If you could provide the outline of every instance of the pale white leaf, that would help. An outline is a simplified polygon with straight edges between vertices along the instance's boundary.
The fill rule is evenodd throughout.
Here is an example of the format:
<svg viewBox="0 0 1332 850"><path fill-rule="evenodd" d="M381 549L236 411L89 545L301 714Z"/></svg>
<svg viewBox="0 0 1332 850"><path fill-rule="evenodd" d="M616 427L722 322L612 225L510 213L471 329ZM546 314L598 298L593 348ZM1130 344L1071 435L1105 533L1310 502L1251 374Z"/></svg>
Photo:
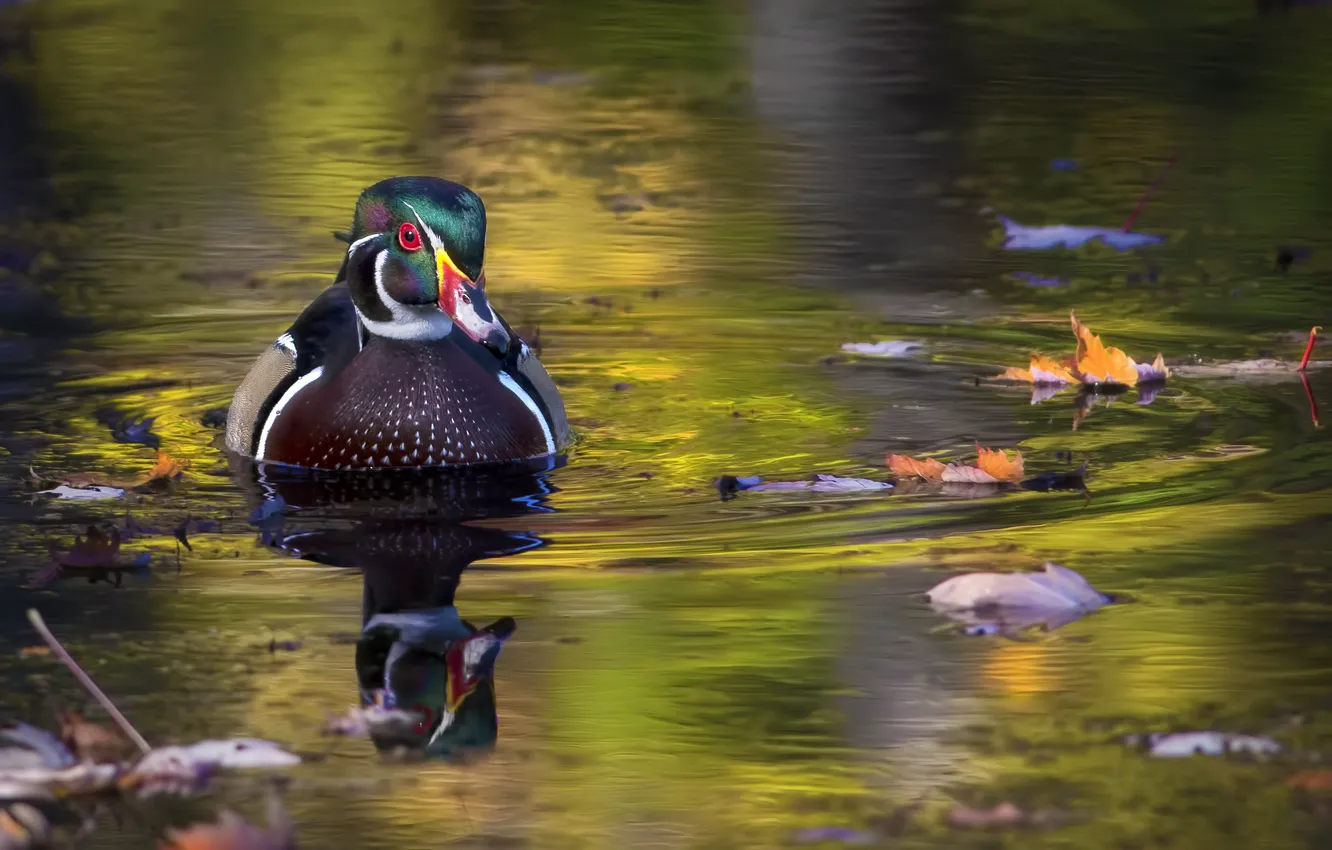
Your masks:
<svg viewBox="0 0 1332 850"><path fill-rule="evenodd" d="M51 489L37 492L41 494L54 496L54 498L75 501L90 501L123 498L125 490L120 488L94 485L86 487L71 487L67 485L61 485Z"/></svg>
<svg viewBox="0 0 1332 850"><path fill-rule="evenodd" d="M911 341L892 340L872 343L844 343L841 350L854 354L871 357L894 358L904 358L923 349L924 345L919 342Z"/></svg>
<svg viewBox="0 0 1332 850"><path fill-rule="evenodd" d="M997 625L1000 631L1019 629L1042 623L1052 630L1110 603L1109 597L1097 591L1078 573L1048 562L1041 573L1012 573L978 572L948 578L926 593L930 603L937 611L969 625Z"/></svg>
<svg viewBox="0 0 1332 850"><path fill-rule="evenodd" d="M1150 755L1163 758L1183 758L1199 755L1215 756L1236 753L1261 756L1276 754L1282 749L1277 742L1267 737L1222 733L1211 731L1157 734L1150 737Z"/></svg>

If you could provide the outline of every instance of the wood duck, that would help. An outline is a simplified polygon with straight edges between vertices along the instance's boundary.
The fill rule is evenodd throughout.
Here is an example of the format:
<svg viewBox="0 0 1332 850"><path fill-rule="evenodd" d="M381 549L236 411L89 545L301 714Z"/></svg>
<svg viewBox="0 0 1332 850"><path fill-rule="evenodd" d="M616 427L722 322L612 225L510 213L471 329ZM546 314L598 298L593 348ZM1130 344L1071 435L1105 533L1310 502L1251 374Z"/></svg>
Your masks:
<svg viewBox="0 0 1332 850"><path fill-rule="evenodd" d="M446 467L512 461L553 455L568 445L570 433L560 394L537 357L487 302L483 267L486 227L482 199L462 185L432 177L394 177L367 188L357 201L352 230L339 236L350 244L334 285L318 296L258 359L236 391L228 415L226 443L231 450L261 462L331 470Z"/></svg>

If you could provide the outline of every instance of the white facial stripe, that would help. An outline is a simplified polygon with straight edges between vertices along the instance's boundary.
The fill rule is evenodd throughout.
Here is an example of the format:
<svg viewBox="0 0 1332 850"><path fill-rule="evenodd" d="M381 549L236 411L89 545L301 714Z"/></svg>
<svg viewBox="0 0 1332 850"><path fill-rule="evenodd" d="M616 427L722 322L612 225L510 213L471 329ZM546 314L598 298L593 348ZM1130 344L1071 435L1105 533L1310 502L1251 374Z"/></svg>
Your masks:
<svg viewBox="0 0 1332 850"><path fill-rule="evenodd" d="M288 389L274 406L263 426L256 454L256 460L264 460L267 440L272 427L286 405L303 389L323 374L323 367L319 366L300 378Z"/></svg>
<svg viewBox="0 0 1332 850"><path fill-rule="evenodd" d="M367 317L357 309L357 313L362 323L370 332L382 337L418 341L442 339L449 334L453 326L452 320L434 305L417 306L401 304L390 297L384 284L383 274L388 258L388 250L382 250L376 255L374 275L376 290L381 301L394 317L387 321L374 320Z"/></svg>
<svg viewBox="0 0 1332 850"><path fill-rule="evenodd" d="M421 229L425 232L435 254L437 258L442 254L450 265L457 271L458 269L457 265L444 246L442 241L438 235L426 224L412 205L404 200L403 202L413 213Z"/></svg>
<svg viewBox="0 0 1332 850"><path fill-rule="evenodd" d="M551 430L540 410L530 395L507 373L500 371L498 377L502 385L511 392L529 409L540 425L547 445L547 454L553 454L556 449Z"/></svg>
<svg viewBox="0 0 1332 850"><path fill-rule="evenodd" d="M350 244L347 253L351 254L357 247L366 242L377 237L380 234L374 233L363 237Z"/></svg>

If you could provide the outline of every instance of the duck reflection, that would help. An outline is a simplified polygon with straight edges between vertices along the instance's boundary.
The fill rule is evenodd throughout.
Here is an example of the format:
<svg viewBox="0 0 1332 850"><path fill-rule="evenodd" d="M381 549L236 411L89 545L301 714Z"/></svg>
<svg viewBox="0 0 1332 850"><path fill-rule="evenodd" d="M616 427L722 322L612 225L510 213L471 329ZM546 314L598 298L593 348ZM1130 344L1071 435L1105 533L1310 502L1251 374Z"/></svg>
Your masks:
<svg viewBox="0 0 1332 850"><path fill-rule="evenodd" d="M512 466L336 475L289 469L254 468L249 479L257 506L255 517L274 547L307 560L361 570L363 578L362 627L355 651L355 668L361 703L406 711L417 722L373 725L369 733L378 750L413 753L433 758L453 758L491 750L498 737L498 725L494 676L498 654L517 626L509 616L479 628L462 617L454 601L464 571L477 559L501 557L542 546L546 541L531 533L473 525L472 520L521 516L552 511L545 501L555 490L545 478L557 462Z"/></svg>

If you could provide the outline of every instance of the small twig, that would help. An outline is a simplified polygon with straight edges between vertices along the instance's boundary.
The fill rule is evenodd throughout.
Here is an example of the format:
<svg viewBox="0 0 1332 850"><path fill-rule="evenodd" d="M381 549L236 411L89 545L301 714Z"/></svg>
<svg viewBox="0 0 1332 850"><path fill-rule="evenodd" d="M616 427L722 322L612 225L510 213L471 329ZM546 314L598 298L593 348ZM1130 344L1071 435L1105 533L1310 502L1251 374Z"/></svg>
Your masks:
<svg viewBox="0 0 1332 850"><path fill-rule="evenodd" d="M1303 372L1306 368L1315 345L1317 334L1322 330L1321 326L1315 326L1310 329L1307 345L1297 370Z"/></svg>
<svg viewBox="0 0 1332 850"><path fill-rule="evenodd" d="M83 686L99 703L131 741L135 743L144 754L149 753L152 748L83 669L77 663L48 628L39 612L35 609L28 609L27 615L30 622L51 650Z"/></svg>
<svg viewBox="0 0 1332 850"><path fill-rule="evenodd" d="M1150 198L1163 181L1166 176L1175 164L1178 155L1173 155L1158 175L1141 196L1136 206L1121 228L1124 233L1130 231L1137 218Z"/></svg>

